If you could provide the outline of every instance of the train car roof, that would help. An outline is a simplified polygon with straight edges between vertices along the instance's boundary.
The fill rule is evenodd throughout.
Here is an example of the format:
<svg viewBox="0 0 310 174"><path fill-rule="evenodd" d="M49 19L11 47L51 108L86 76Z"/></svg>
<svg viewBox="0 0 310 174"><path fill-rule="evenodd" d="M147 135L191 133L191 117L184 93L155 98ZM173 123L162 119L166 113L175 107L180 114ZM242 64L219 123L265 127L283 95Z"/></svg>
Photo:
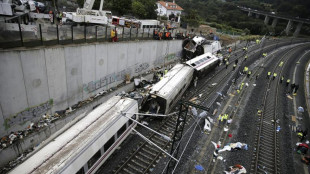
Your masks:
<svg viewBox="0 0 310 174"><path fill-rule="evenodd" d="M219 60L219 58L209 52L204 54L203 54L192 59L186 62L186 64L192 67L196 70L199 71L206 67L207 66L211 64L215 61Z"/></svg>
<svg viewBox="0 0 310 174"><path fill-rule="evenodd" d="M175 89L184 79L181 77L185 77L187 76L194 71L193 70L191 67L183 64L176 64L172 69L168 71L168 73L164 76L165 77L153 86L150 93L152 94L156 94L158 96L165 98L171 93L171 91L175 90Z"/></svg>
<svg viewBox="0 0 310 174"><path fill-rule="evenodd" d="M62 171L66 164L72 162L79 154L79 152L84 151L88 145L92 143L93 139L101 132L106 129L107 129L107 125L111 124L120 114L119 111L128 109L134 106L138 102L134 100L129 98L122 99L120 96L114 96L91 112L81 120L67 130L45 146L25 161L11 171L10 173L36 173L34 174L58 173Z"/></svg>

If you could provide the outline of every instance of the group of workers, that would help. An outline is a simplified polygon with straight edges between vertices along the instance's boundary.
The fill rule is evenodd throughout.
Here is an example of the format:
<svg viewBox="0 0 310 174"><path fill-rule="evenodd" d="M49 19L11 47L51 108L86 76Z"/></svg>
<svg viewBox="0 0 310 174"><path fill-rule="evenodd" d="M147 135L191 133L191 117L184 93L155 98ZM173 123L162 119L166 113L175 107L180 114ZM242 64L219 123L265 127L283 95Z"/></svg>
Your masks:
<svg viewBox="0 0 310 174"><path fill-rule="evenodd" d="M163 69L165 70L157 71L154 76L154 80L157 82L163 79L164 75L166 75L168 73L168 69Z"/></svg>
<svg viewBox="0 0 310 174"><path fill-rule="evenodd" d="M155 30L153 32L153 38L156 40L171 40L173 39L172 36L171 32L167 31L159 32L161 31Z"/></svg>
<svg viewBox="0 0 310 174"><path fill-rule="evenodd" d="M220 114L218 118L219 124L218 123L219 126L224 125L225 125L228 119L228 114Z"/></svg>
<svg viewBox="0 0 310 174"><path fill-rule="evenodd" d="M299 87L299 85L294 83L292 83L291 86L291 88L289 92L287 93L293 93L294 91L295 96ZM288 87L291 81L289 78L286 80L286 87ZM270 79L272 73L269 71L267 73L267 77L265 78ZM277 73L275 72L274 71L272 78L273 81L277 76ZM283 83L284 79L284 76L281 76L280 81L280 83Z"/></svg>

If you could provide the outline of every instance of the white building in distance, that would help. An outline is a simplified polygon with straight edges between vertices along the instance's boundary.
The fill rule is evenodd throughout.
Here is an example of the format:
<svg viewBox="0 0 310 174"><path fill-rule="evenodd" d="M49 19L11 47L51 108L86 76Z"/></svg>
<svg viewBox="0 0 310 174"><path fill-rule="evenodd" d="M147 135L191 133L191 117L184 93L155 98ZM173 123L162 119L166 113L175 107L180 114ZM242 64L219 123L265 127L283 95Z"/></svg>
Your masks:
<svg viewBox="0 0 310 174"><path fill-rule="evenodd" d="M179 23L180 22L181 14L183 10L180 6L175 3L175 0L173 0L173 2L158 1L157 4L157 14L160 16L166 16L170 21L172 17L173 19L174 17L174 21ZM169 17L170 15L170 19Z"/></svg>

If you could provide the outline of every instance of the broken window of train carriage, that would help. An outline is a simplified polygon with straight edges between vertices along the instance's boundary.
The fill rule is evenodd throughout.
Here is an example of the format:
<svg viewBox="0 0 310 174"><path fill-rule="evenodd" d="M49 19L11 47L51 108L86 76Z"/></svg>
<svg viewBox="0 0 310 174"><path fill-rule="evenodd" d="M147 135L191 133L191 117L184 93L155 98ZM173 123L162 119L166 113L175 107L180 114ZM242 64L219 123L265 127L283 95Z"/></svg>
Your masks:
<svg viewBox="0 0 310 174"><path fill-rule="evenodd" d="M104 145L104 152L106 152L112 145L115 141L114 138L114 136L112 136Z"/></svg>
<svg viewBox="0 0 310 174"><path fill-rule="evenodd" d="M76 174L85 174L84 167L83 165L81 168Z"/></svg>
<svg viewBox="0 0 310 174"><path fill-rule="evenodd" d="M117 132L117 138L118 138L125 132L126 128L126 124L124 124Z"/></svg>
<svg viewBox="0 0 310 174"><path fill-rule="evenodd" d="M101 153L100 148L91 158L87 163L88 165L89 170L96 162L101 156Z"/></svg>

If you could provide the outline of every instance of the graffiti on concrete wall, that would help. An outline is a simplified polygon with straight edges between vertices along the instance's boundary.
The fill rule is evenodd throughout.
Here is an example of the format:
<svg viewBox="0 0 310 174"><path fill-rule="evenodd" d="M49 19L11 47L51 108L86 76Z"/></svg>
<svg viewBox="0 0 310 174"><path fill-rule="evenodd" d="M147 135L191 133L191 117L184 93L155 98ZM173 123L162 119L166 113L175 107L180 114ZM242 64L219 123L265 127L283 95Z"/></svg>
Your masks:
<svg viewBox="0 0 310 174"><path fill-rule="evenodd" d="M110 74L103 77L99 79L101 80L92 81L86 84L83 84L83 89L84 91L89 93L94 91L100 88L105 87L108 85L113 83L116 82L125 80L125 75L128 74L130 75L132 70L129 68L125 69L127 70L123 70L119 72Z"/></svg>
<svg viewBox="0 0 310 174"><path fill-rule="evenodd" d="M13 125L19 124L23 124L28 121L32 120L36 117L40 117L44 114L46 114L48 110L52 107L53 103L53 101L51 100L49 101L44 103L37 106L25 109L25 110L18 113L5 119L5 125L6 129L12 126Z"/></svg>
<svg viewBox="0 0 310 174"><path fill-rule="evenodd" d="M179 53L174 53L166 55L163 56L159 58L154 61L154 65L159 65L167 63L176 59L180 57L181 57L181 52L177 52Z"/></svg>
<svg viewBox="0 0 310 174"><path fill-rule="evenodd" d="M135 73L139 73L145 70L148 70L146 69L150 66L149 65L148 63L144 63L137 65L135 68Z"/></svg>

